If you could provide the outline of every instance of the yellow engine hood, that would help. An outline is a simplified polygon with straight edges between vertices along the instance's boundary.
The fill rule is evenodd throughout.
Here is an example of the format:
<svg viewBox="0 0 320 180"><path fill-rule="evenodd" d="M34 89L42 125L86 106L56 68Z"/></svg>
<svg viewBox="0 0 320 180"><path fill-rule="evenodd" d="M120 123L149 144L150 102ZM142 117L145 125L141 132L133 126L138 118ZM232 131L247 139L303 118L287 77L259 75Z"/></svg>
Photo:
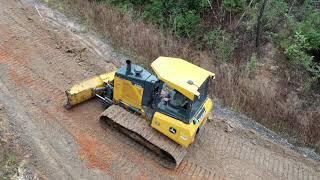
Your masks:
<svg viewBox="0 0 320 180"><path fill-rule="evenodd" d="M215 74L179 58L163 57L158 57L151 65L158 78L166 83L171 87L175 89L190 99L194 101L194 96L199 96L200 94L198 91L198 89L208 77L214 77ZM190 79L193 83L192 85L188 83Z"/></svg>

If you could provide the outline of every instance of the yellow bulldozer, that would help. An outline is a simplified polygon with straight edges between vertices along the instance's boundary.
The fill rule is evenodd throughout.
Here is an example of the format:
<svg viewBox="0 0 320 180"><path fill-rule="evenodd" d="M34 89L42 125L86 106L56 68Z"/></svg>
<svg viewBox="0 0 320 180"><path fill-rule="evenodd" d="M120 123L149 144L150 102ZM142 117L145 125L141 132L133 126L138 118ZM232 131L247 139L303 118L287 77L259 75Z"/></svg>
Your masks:
<svg viewBox="0 0 320 180"><path fill-rule="evenodd" d="M196 135L204 125L208 118L209 114L214 104L208 95L209 82L216 76L213 73L199 67L179 58L164 57L160 57L150 64L155 74L155 76L142 67L127 60L125 65L117 70L86 80L75 85L66 91L67 99L66 108L70 108L93 97L97 97L107 104L107 109L101 114L100 119L113 128L118 130L137 141L156 153L160 159L162 165L169 168L174 168L178 167L187 152L187 147L194 142Z"/></svg>

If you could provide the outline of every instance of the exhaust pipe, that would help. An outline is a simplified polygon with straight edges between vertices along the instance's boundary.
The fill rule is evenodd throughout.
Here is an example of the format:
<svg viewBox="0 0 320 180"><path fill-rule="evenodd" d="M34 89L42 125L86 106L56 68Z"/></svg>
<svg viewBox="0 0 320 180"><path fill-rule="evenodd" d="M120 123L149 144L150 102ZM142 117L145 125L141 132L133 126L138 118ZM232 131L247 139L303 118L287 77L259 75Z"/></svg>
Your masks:
<svg viewBox="0 0 320 180"><path fill-rule="evenodd" d="M126 60L126 65L127 63L126 70L126 75L131 75L132 74L131 69L131 61L130 60Z"/></svg>

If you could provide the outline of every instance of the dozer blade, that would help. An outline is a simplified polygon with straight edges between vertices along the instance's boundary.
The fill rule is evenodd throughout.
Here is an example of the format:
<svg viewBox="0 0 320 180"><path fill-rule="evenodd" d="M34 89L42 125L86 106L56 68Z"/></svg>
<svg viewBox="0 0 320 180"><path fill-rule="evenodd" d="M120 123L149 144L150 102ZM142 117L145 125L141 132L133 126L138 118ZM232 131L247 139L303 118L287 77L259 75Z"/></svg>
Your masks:
<svg viewBox="0 0 320 180"><path fill-rule="evenodd" d="M72 107L77 104L79 104L94 97L95 95L94 89L98 88L103 87L108 83L112 82L114 78L115 72L116 71L104 74L103 74L81 82L80 83L73 86L68 90L66 91L67 101L65 107L68 109Z"/></svg>
<svg viewBox="0 0 320 180"><path fill-rule="evenodd" d="M120 131L135 140L149 149L155 152L160 158L157 158L164 167L172 169L178 167L181 162L186 154L187 150L181 146L151 127L150 123L140 116L134 114L117 105L112 105L101 114L100 120L104 121L108 125Z"/></svg>

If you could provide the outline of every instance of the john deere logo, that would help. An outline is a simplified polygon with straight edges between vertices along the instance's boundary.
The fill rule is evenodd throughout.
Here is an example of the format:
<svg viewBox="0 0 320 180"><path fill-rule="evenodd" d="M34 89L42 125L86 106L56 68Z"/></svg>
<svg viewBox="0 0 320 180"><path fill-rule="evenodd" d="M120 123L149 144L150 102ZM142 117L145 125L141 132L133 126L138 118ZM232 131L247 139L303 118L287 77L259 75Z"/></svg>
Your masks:
<svg viewBox="0 0 320 180"><path fill-rule="evenodd" d="M172 127L170 127L169 130L172 134L176 134L176 129Z"/></svg>

